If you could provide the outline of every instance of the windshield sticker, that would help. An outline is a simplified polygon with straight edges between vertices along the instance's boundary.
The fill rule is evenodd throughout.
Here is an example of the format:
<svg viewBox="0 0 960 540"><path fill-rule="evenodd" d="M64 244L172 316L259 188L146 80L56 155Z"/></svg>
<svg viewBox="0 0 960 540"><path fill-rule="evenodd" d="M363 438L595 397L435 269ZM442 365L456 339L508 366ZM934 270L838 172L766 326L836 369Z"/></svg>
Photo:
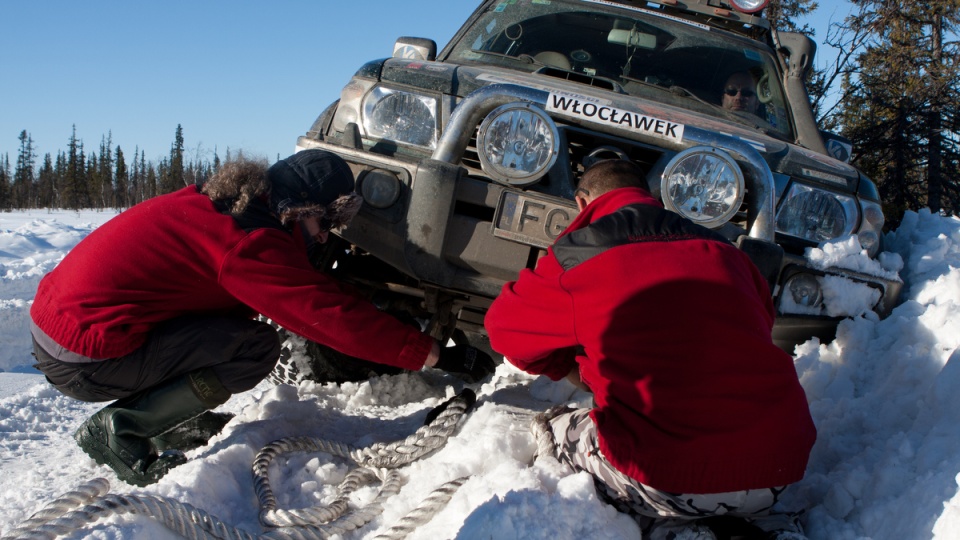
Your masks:
<svg viewBox="0 0 960 540"><path fill-rule="evenodd" d="M760 53L752 49L744 49L744 55L747 59L752 60L759 62L763 60L761 56Z"/></svg>
<svg viewBox="0 0 960 540"><path fill-rule="evenodd" d="M707 31L712 29L707 25L691 21L675 16L648 9L626 5L605 0L584 0L582 1L604 5L632 11L644 13L649 15L671 20L677 22L695 27Z"/></svg>
<svg viewBox="0 0 960 540"><path fill-rule="evenodd" d="M547 99L546 110L552 112L596 123L630 130L637 133L677 142L681 142L685 125L628 111L605 105L600 105L593 101L582 101L576 98L551 92Z"/></svg>

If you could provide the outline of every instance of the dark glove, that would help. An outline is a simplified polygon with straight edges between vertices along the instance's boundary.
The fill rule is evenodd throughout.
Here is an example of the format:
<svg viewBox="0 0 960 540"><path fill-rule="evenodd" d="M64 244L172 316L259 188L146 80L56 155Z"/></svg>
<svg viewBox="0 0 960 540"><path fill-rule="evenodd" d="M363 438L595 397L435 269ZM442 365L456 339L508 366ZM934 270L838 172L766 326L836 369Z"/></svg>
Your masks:
<svg viewBox="0 0 960 540"><path fill-rule="evenodd" d="M441 348L438 361L434 367L452 374L469 383L476 383L495 371L496 366L492 358L484 352L474 347L466 345L457 345L452 347Z"/></svg>

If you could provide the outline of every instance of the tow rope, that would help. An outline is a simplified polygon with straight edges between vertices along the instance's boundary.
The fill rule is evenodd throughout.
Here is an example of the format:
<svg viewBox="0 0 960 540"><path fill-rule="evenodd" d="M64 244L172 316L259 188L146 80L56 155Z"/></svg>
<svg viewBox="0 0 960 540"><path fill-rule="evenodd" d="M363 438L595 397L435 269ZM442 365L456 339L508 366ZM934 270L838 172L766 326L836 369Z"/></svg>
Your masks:
<svg viewBox="0 0 960 540"><path fill-rule="evenodd" d="M308 437L290 437L272 442L260 451L253 464L254 486L259 500L261 524L274 530L256 535L226 524L218 518L189 504L169 498L144 494L109 494L109 482L103 478L96 478L53 501L4 536L0 540L51 540L70 533L111 514L138 514L153 518L175 533L190 540L252 540L257 539L308 540L323 539L360 528L382 513L384 501L400 492L404 480L396 469L441 449L475 403L477 397L470 389L465 390L439 406L429 415L427 424L405 439L390 444L378 443L360 450L344 444ZM351 459L360 466L346 476L339 486L336 499L329 506L290 510L279 509L269 482L268 467L278 455L290 452L324 452ZM376 536L375 540L400 540L441 510L468 477L462 477L442 484L417 506L388 530ZM372 502L362 508L349 512L348 498L356 488L380 481L380 491Z"/></svg>

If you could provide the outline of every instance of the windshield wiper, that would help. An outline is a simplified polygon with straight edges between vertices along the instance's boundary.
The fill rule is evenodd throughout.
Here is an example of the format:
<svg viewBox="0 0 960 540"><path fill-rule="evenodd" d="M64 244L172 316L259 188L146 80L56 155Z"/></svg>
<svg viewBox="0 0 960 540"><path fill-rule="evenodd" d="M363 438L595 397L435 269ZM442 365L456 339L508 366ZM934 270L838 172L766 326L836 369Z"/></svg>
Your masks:
<svg viewBox="0 0 960 540"><path fill-rule="evenodd" d="M717 108L722 108L714 104L709 102L703 99L691 91L683 87L677 85L673 85L669 87L670 92L676 95L683 97L690 97L694 99L699 102L709 106Z"/></svg>
<svg viewBox="0 0 960 540"><path fill-rule="evenodd" d="M514 56L508 54L485 50L473 49L469 51L476 53L484 55L491 56L508 59L526 64L531 64L536 63L532 56L525 55L520 57Z"/></svg>
<svg viewBox="0 0 960 540"><path fill-rule="evenodd" d="M662 91L667 92L680 97L690 97L703 104L719 109L720 107L701 98L697 95L686 88L676 85L665 86L660 84L654 83L624 75L622 75L621 78L628 81L641 84L648 87L652 87Z"/></svg>

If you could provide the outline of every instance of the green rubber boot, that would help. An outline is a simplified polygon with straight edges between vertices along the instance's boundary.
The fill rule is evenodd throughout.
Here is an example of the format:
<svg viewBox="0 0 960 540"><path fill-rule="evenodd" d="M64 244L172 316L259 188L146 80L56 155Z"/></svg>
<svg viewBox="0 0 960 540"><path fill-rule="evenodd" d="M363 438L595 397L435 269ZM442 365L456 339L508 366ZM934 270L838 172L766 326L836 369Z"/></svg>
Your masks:
<svg viewBox="0 0 960 540"><path fill-rule="evenodd" d="M81 425L74 436L80 448L98 463L109 466L122 481L141 487L155 483L171 469L184 463L186 459L182 452L167 452L160 454L151 438L166 432L212 408L224 403L230 395L210 369L202 369L115 402L99 411Z"/></svg>
<svg viewBox="0 0 960 540"><path fill-rule="evenodd" d="M207 411L162 434L155 436L150 439L159 454L169 450L178 450L182 452L186 452L206 445L209 439L220 433L225 426L234 416L233 414Z"/></svg>

